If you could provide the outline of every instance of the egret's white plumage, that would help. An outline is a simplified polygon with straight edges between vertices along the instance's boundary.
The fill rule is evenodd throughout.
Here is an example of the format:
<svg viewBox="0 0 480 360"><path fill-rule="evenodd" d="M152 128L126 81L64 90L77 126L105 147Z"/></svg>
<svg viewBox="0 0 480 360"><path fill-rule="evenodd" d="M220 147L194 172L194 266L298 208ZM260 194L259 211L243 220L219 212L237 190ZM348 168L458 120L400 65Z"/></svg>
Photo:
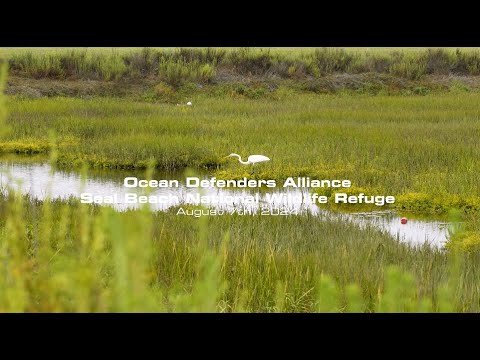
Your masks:
<svg viewBox="0 0 480 360"><path fill-rule="evenodd" d="M192 102L189 101L189 103L188 101L186 105L188 106L192 106Z"/></svg>
<svg viewBox="0 0 480 360"><path fill-rule="evenodd" d="M238 157L239 162L243 164L248 165L250 164L255 165L257 163L263 162L270 161L270 158L267 157L262 155L250 155L247 160L248 161L242 161L241 156L237 154L233 153L227 156L230 157Z"/></svg>

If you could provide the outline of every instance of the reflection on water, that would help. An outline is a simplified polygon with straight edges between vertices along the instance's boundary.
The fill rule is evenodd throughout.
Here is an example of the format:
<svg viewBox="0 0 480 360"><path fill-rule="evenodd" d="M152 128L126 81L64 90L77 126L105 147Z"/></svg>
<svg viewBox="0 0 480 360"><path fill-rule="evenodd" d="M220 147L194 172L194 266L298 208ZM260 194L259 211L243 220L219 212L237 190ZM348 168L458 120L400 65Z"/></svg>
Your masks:
<svg viewBox="0 0 480 360"><path fill-rule="evenodd" d="M395 238L418 246L426 242L436 246L443 246L448 236L448 224L437 221L415 220L410 220L404 226L400 222L400 217L391 212L350 213L348 214L338 213L319 208L311 199L306 189L274 190L262 191L221 189L215 188L189 188L181 185L177 188L159 188L149 192L150 196L158 197L163 196L164 202L150 205L153 210L165 210L169 208L187 203L198 204L195 198L199 195L208 195L211 199L215 197L218 201L204 205L228 211L241 208L254 212L260 208L281 209L291 213L320 215L324 217L357 224L361 227L373 226L390 234ZM95 196L101 196L117 194L116 203L112 205L119 210L134 208L138 204L128 204L124 202L125 193L131 193L136 190L123 187L123 179L127 176L137 176L143 179L142 173L112 171L92 172L84 182L78 173L61 171L52 172L49 164L4 162L0 166L0 187L8 186L21 191L41 200L47 197L58 198L80 197L80 193L90 193ZM154 179L183 179L185 174L156 174ZM242 203L239 198L258 196L259 202Z"/></svg>
<svg viewBox="0 0 480 360"><path fill-rule="evenodd" d="M388 211L379 212L343 214L343 217L358 224L362 227L370 226L374 226L389 233L395 238L401 241L407 241L414 245L421 245L427 242L436 246L443 247L448 238L450 223L433 220L422 220L410 219L407 224L401 224L399 216L392 212Z"/></svg>

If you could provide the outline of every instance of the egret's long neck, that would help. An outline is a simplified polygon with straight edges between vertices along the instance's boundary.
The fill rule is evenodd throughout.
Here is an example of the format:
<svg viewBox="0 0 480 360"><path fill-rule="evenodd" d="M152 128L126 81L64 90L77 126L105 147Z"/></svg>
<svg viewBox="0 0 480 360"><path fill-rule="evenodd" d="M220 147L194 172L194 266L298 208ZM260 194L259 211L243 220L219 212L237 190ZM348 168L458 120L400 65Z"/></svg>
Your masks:
<svg viewBox="0 0 480 360"><path fill-rule="evenodd" d="M232 156L234 156L238 157L239 162L246 165L250 164L250 162L248 161L242 161L241 156L237 154L232 154Z"/></svg>

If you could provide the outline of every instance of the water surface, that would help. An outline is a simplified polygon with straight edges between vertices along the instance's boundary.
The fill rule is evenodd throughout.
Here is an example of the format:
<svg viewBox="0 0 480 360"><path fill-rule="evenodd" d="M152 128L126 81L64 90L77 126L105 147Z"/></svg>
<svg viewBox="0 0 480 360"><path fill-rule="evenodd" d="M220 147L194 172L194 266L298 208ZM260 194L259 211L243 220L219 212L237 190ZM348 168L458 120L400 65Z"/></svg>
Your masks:
<svg viewBox="0 0 480 360"><path fill-rule="evenodd" d="M180 181L186 177L183 173L163 173L155 175L154 179L178 179L181 185L177 188L156 188L149 195L156 196L163 195L168 201L151 205L152 210L163 211L169 208L185 204L189 195L215 195L220 201L204 205L209 207L229 211L241 208L255 213L260 207L266 209L287 211L293 214L310 214L335 219L339 221L354 223L361 227L373 226L389 234L398 240L415 245L428 243L441 248L448 239L448 224L434 219L428 220L411 219L404 226L400 221L400 216L390 211L367 212L357 213L339 213L320 208L316 204L309 200L309 193L307 189L270 189L266 191L210 188L188 188ZM138 204L127 204L123 201L125 193L138 192L143 194L144 189L132 189L123 187L123 179L128 176L136 176L143 179L144 172L106 171L96 171L90 172L87 178L83 180L79 173L66 171L53 171L47 163L25 162L17 162L5 160L0 163L0 187L11 187L38 199L42 200L47 197L61 199L72 197L79 197L83 193L101 196L117 194L118 203L110 205L120 211L138 207ZM238 200L238 196L256 196L258 192L259 203L243 203ZM271 198L271 194L285 194L281 201ZM200 174L199 177L208 178L207 174ZM199 204L190 198L190 204Z"/></svg>

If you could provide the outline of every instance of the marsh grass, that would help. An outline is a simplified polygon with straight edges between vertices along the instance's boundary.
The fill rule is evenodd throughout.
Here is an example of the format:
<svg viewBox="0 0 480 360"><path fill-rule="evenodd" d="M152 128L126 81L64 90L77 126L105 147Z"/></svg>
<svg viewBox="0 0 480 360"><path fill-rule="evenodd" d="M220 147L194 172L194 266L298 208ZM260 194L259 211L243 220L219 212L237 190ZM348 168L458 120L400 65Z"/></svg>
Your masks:
<svg viewBox="0 0 480 360"><path fill-rule="evenodd" d="M411 248L372 228L360 229L354 225L310 216L275 217L245 216L191 218L176 215L175 211L152 213L148 208L120 213L106 207L94 207L81 204L76 199L39 201L7 189L0 190L0 312L164 312L240 312L360 312L479 311L478 251L457 253L454 248L448 252L428 247ZM247 124L257 130L270 124L260 122L259 117L279 113L271 105L263 103L256 115L248 111L250 103L212 105L214 120L223 119L225 130L208 121L207 112L200 109L192 123L190 110L164 108L159 110L144 104L120 104L114 101L98 102L59 99L53 102L10 102L9 137L26 140L30 134L49 145L52 166L60 159L81 159L96 142L100 149L116 135L115 141L108 150L118 164L118 149L131 164L141 164L130 157L133 149L122 149L120 145L132 144L121 136L133 136L137 130L160 136L173 131L178 133L169 145L183 146L194 128L197 142L212 131L219 133L239 127L235 115L248 120ZM275 121L283 127L300 114L299 124L307 125L303 132L315 134L317 114L312 116L300 107ZM334 139L342 133L344 124L328 112L318 119L327 124L326 131ZM140 141L145 135L139 134L136 150L148 171L146 177L152 177L151 149ZM471 139L460 158L471 164L476 142ZM68 136L80 141L69 152L57 145ZM307 166L320 158L302 148ZM212 146L216 150L235 144L232 137ZM293 135L283 146L295 146L295 135L286 128L281 133ZM242 152L260 146L257 139L245 144ZM422 120L427 123L449 122L437 117ZM445 155L436 166L448 166L450 159ZM241 131L235 135L242 140L252 139ZM466 108L463 117L476 116ZM421 164L413 163L418 173L422 168ZM334 148L342 149L339 138ZM0 91L0 112L4 100ZM156 157L156 163L162 165L162 158ZM271 125L270 133L275 134L275 125ZM461 179L468 186L468 176Z"/></svg>
<svg viewBox="0 0 480 360"><path fill-rule="evenodd" d="M7 51L9 64L13 74L26 77L63 79L70 78L113 80L125 78L159 77L175 86L186 81L194 81L201 82L224 78L226 74L244 76L294 78L318 77L336 73L360 74L370 72L388 74L409 79L418 79L425 75L480 75L480 52L476 49L444 49L440 48L424 49L376 49L372 48L362 49L325 48L309 49L227 48L191 48L167 49L155 48L133 49L92 49L72 48L59 50L47 49L11 49ZM215 75L217 70L222 74L218 79Z"/></svg>
<svg viewBox="0 0 480 360"><path fill-rule="evenodd" d="M322 179L350 179L354 187L350 191L378 195L396 195L398 209L422 212L445 213L451 208L461 208L466 213L478 213L480 206L478 177L476 169L480 168L480 149L478 138L480 131L479 95L475 93L451 94L410 97L394 96L290 95L275 99L259 99L255 100L224 97L197 96L192 99L194 106L190 107L167 104L153 104L107 98L83 99L59 98L35 100L9 97L7 126L11 129L0 141L0 152L48 152L51 147L50 132L57 134L58 164L64 167L81 167L85 162L92 168L119 169L146 169L148 159L153 158L158 169L171 170L189 167L207 169L216 176L222 178L250 177L250 169L233 160L224 159L226 155L235 152L245 157L254 153L267 155L273 160L258 167L258 177L276 179L280 184L288 176L306 176ZM333 196L330 189L319 189L323 195Z"/></svg>
<svg viewBox="0 0 480 360"><path fill-rule="evenodd" d="M6 129L5 123L6 113L5 98L3 94L4 94L4 90L6 82L7 70L7 65L2 53L0 51L0 135L1 137L4 133Z"/></svg>
<svg viewBox="0 0 480 360"><path fill-rule="evenodd" d="M428 247L411 248L372 228L362 230L354 225L314 217L294 216L285 218L240 216L195 218L176 215L176 208L166 212L153 213L146 209L119 213L109 208L84 206L76 200L39 202L11 192L0 197L0 255L3 264L0 275L0 312L129 312L134 311L205 312L386 312L479 311L478 270L478 252L458 254Z"/></svg>

